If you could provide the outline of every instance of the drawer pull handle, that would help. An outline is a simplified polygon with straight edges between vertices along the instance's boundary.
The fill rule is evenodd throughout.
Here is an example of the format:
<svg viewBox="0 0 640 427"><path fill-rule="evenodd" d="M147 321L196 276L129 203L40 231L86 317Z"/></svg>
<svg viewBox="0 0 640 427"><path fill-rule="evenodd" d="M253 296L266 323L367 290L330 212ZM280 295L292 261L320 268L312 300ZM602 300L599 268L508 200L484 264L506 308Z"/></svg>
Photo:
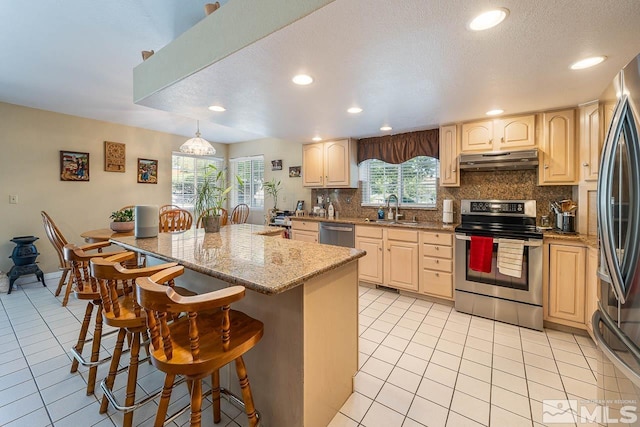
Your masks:
<svg viewBox="0 0 640 427"><path fill-rule="evenodd" d="M439 277L439 273L435 273L435 276L438 277Z"/></svg>
<svg viewBox="0 0 640 427"><path fill-rule="evenodd" d="M435 260L436 264L439 264L439 260Z"/></svg>

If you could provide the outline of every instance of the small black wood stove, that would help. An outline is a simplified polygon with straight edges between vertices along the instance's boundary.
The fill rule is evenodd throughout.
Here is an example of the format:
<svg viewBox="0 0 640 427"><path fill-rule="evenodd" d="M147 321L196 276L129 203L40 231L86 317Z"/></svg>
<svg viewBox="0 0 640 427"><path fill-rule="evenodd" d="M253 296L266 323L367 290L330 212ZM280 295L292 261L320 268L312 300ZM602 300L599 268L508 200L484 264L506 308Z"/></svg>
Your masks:
<svg viewBox="0 0 640 427"><path fill-rule="evenodd" d="M39 237L31 236L18 236L10 240L18 246L14 247L11 257L15 265L9 270L8 277L10 282L9 285L8 294L10 294L15 280L21 276L31 274L35 274L38 280L42 282L43 286L46 286L43 273L36 263L36 259L39 254L33 242L37 241Z"/></svg>

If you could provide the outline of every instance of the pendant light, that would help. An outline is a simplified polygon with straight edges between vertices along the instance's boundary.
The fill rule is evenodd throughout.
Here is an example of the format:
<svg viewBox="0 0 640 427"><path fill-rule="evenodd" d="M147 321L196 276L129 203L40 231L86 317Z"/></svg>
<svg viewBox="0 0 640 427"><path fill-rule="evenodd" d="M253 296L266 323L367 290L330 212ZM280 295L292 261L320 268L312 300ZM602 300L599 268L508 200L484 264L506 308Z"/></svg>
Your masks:
<svg viewBox="0 0 640 427"><path fill-rule="evenodd" d="M204 139L200 137L199 125L199 121L197 121L197 131L194 138L189 139L180 146L180 152L196 155L202 156L207 155L215 155L216 151L214 147L210 143Z"/></svg>

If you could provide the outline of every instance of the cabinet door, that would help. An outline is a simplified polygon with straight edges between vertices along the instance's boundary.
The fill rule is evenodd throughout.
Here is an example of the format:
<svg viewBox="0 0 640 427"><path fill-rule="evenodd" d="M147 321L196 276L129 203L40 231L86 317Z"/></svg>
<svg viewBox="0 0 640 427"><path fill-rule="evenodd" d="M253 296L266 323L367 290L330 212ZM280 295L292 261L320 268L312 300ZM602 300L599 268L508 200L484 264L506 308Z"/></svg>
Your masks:
<svg viewBox="0 0 640 427"><path fill-rule="evenodd" d="M599 129L600 125L599 109L597 103L594 103L580 107L580 181L597 181L602 142Z"/></svg>
<svg viewBox="0 0 640 427"><path fill-rule="evenodd" d="M324 169L325 175L324 186L331 188L350 185L350 165L349 140L340 140L337 141L324 142Z"/></svg>
<svg viewBox="0 0 640 427"><path fill-rule="evenodd" d="M387 240L385 243L386 249L384 256L384 271L385 285L392 287L416 291L418 290L418 243L413 243Z"/></svg>
<svg viewBox="0 0 640 427"><path fill-rule="evenodd" d="M540 164L539 176L541 185L566 184L577 184L575 133L575 111L572 109L559 111L543 113L543 137L542 160Z"/></svg>
<svg viewBox="0 0 640 427"><path fill-rule="evenodd" d="M322 187L324 183L324 146L321 142L316 144L303 145L302 171L303 179L303 186L308 187Z"/></svg>
<svg viewBox="0 0 640 427"><path fill-rule="evenodd" d="M580 326L584 327L585 319L585 279L586 249L582 247L551 244L550 248L549 273L549 307L547 307L549 320L556 320L574 322Z"/></svg>
<svg viewBox="0 0 640 427"><path fill-rule="evenodd" d="M362 238L356 237L355 242L356 248L364 250L368 253L358 260L359 280L379 284L383 284L383 264L382 260L383 254L383 243L382 239Z"/></svg>
<svg viewBox="0 0 640 427"><path fill-rule="evenodd" d="M597 236L597 182L581 182L579 186L578 211L578 233L591 236Z"/></svg>
<svg viewBox="0 0 640 427"><path fill-rule="evenodd" d="M478 122L466 123L462 125L462 152L477 151L493 151L493 136L494 132L492 119Z"/></svg>
<svg viewBox="0 0 640 427"><path fill-rule="evenodd" d="M460 150L458 137L457 126L454 125L440 127L440 160L440 186L447 186L456 187L460 186L460 174L458 164L458 155Z"/></svg>
<svg viewBox="0 0 640 427"><path fill-rule="evenodd" d="M453 299L453 274L445 272L437 271L426 269L422 269L420 279L420 292L425 294L447 299Z"/></svg>
<svg viewBox="0 0 640 427"><path fill-rule="evenodd" d="M495 121L495 136L496 140L494 146L496 150L501 151L515 148L522 149L534 149L537 145L535 135L535 115L522 116L502 119Z"/></svg>
<svg viewBox="0 0 640 427"><path fill-rule="evenodd" d="M304 231L292 229L292 240L296 240L306 242L318 243L318 232Z"/></svg>
<svg viewBox="0 0 640 427"><path fill-rule="evenodd" d="M592 327L591 318L593 314L598 308L598 290L599 280L597 275L598 261L598 250L595 248L588 248L587 269L587 278L585 322L588 330L592 332Z"/></svg>

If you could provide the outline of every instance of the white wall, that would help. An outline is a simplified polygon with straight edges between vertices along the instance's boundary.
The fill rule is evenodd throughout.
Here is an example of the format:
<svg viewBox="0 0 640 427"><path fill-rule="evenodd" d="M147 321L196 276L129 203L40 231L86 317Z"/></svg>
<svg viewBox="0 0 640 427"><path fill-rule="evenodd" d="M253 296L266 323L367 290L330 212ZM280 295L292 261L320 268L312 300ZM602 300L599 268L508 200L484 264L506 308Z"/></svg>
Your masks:
<svg viewBox="0 0 640 427"><path fill-rule="evenodd" d="M44 273L58 270L57 256L47 238L43 228L40 211L44 210L50 215L70 242L83 243L80 235L83 231L108 227L110 213L126 205L139 204L166 204L171 202L171 154L185 141L185 137L8 104L0 102L0 241L0 270L7 272L13 263L9 258L15 245L9 241L14 236L33 235L40 237L36 245L41 254L37 260ZM60 181L60 150L90 152L90 182ZM126 143L126 173L104 172L104 141ZM137 184L137 161L138 157L158 160L159 173L158 184ZM227 157L228 146L223 144L213 144L221 157ZM9 204L9 195L18 195L18 204Z"/></svg>
<svg viewBox="0 0 640 427"><path fill-rule="evenodd" d="M278 209L285 210L295 210L297 200L305 200L305 209L309 209L311 201L311 190L302 186L302 178L289 178L289 166L302 166L302 143L289 141L273 138L265 138L257 140L228 145L228 155L230 159L247 156L264 154L265 170L265 180L268 181L274 178L281 181L281 189L278 199ZM263 224L265 212L252 209L250 215L249 222L256 224ZM271 171L271 160L282 160L282 171ZM273 200L268 195L265 204L266 209L272 208Z"/></svg>

